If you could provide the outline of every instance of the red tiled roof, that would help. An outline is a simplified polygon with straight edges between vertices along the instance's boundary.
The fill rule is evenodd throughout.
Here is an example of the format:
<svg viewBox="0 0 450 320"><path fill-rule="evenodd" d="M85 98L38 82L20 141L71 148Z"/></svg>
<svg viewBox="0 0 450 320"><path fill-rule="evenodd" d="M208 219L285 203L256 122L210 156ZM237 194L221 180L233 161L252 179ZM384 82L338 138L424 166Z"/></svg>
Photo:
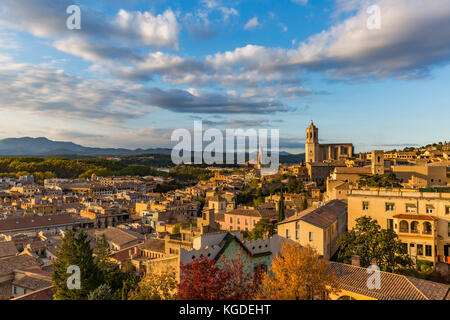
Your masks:
<svg viewBox="0 0 450 320"><path fill-rule="evenodd" d="M48 287L32 292L28 294L17 297L10 300L53 300L53 296L56 292L56 288L53 285Z"/></svg>
<svg viewBox="0 0 450 320"><path fill-rule="evenodd" d="M38 228L54 226L61 225L69 225L77 223L70 215L66 214L60 214L58 215L34 216L14 218L8 218L4 220L0 220L0 232L12 231L17 230Z"/></svg>

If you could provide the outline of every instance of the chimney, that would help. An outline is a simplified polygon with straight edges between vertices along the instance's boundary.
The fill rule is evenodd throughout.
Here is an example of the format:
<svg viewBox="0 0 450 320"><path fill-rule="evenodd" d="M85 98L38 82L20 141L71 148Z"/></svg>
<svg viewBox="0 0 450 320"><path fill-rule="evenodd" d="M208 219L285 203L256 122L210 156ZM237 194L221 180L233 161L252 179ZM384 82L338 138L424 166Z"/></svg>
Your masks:
<svg viewBox="0 0 450 320"><path fill-rule="evenodd" d="M360 256L356 255L352 255L351 259L351 263L353 266L357 266L360 267Z"/></svg>

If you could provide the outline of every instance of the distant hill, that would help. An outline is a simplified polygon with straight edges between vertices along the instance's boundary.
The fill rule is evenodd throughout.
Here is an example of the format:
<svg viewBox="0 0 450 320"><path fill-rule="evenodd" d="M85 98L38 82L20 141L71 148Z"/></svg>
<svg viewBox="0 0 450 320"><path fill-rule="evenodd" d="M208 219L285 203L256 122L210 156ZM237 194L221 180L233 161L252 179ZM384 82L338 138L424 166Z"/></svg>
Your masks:
<svg viewBox="0 0 450 320"><path fill-rule="evenodd" d="M53 141L43 137L36 138L26 137L21 138L9 138L0 140L0 156L53 156L72 155L89 157L104 156L118 156L151 154L170 155L172 150L168 148L155 148L145 149L139 148L134 150L122 148L101 148L87 147L70 142L57 141ZM280 163L298 163L304 160L304 154L291 154L282 150L280 153Z"/></svg>
<svg viewBox="0 0 450 320"><path fill-rule="evenodd" d="M121 148L101 148L85 147L71 142L53 141L43 137L36 138L25 137L21 138L9 138L0 140L0 156L40 156L63 155L70 155L99 156L103 156L149 154L171 154L171 149L164 148L142 149L141 148L133 150Z"/></svg>

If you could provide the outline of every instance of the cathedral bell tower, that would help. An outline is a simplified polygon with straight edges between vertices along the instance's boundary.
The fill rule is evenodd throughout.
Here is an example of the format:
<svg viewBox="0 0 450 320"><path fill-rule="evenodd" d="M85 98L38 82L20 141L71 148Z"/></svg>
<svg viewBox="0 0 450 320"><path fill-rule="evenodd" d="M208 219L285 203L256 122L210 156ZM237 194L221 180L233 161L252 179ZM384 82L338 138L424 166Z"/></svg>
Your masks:
<svg viewBox="0 0 450 320"><path fill-rule="evenodd" d="M320 161L319 156L319 146L318 129L311 120L311 123L306 130L305 156L306 162L311 163L319 162Z"/></svg>

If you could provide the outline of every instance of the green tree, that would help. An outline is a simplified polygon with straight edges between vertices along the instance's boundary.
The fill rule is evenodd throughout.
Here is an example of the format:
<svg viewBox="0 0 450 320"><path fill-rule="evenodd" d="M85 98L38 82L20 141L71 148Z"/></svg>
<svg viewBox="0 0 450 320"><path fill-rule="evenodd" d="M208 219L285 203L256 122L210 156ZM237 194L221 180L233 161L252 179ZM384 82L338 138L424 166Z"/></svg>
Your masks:
<svg viewBox="0 0 450 320"><path fill-rule="evenodd" d="M106 284L102 284L104 285L101 285L97 288L89 293L88 298L88 300L115 300L110 286Z"/></svg>
<svg viewBox="0 0 450 320"><path fill-rule="evenodd" d="M285 209L284 200L283 191L281 191L280 199L278 205L278 222L280 222L285 219Z"/></svg>
<svg viewBox="0 0 450 320"><path fill-rule="evenodd" d="M177 283L175 271L171 271L160 273L149 273L140 281L138 286L135 290L130 292L129 300L172 300L176 298L177 294Z"/></svg>
<svg viewBox="0 0 450 320"><path fill-rule="evenodd" d="M98 238L97 243L97 245L95 253L96 258L95 260L98 266L102 272L106 272L110 271L112 267L112 263L108 262L110 261L110 257L111 251L108 243L104 234L102 236Z"/></svg>
<svg viewBox="0 0 450 320"><path fill-rule="evenodd" d="M54 298L57 300L82 300L87 299L89 293L97 288L102 282L101 272L95 262L93 255L93 251L90 246L90 241L87 237L87 234L82 231L75 233L69 230L64 236L60 250L57 253L57 258L53 264L54 270L52 276L53 281L56 288L56 292ZM68 280L72 275L66 271L68 271L69 266L75 266L79 267L80 273L80 289L69 289Z"/></svg>
<svg viewBox="0 0 450 320"><path fill-rule="evenodd" d="M398 238L397 234L392 229L381 229L380 225L370 217L364 216L356 219L356 226L351 230L343 235L338 242L339 247L338 260L345 263L351 263L351 255L358 255L362 266L367 266L371 264L372 259L376 259L377 263L382 270L390 272L402 272L411 268L412 262L405 249L403 244Z"/></svg>
<svg viewBox="0 0 450 320"><path fill-rule="evenodd" d="M259 220L254 227L248 234L247 238L250 239L260 239L264 237L265 236L271 237L275 232L275 227L273 223L268 219L266 218L262 218L264 219Z"/></svg>
<svg viewBox="0 0 450 320"><path fill-rule="evenodd" d="M399 179L397 179L396 175L392 173L385 173L387 174L377 175L360 175L360 179L358 181L359 186L376 187L394 188L398 187L402 187L402 186Z"/></svg>
<svg viewBox="0 0 450 320"><path fill-rule="evenodd" d="M302 210L306 210L308 208L308 204L306 196L303 200L302 205Z"/></svg>

